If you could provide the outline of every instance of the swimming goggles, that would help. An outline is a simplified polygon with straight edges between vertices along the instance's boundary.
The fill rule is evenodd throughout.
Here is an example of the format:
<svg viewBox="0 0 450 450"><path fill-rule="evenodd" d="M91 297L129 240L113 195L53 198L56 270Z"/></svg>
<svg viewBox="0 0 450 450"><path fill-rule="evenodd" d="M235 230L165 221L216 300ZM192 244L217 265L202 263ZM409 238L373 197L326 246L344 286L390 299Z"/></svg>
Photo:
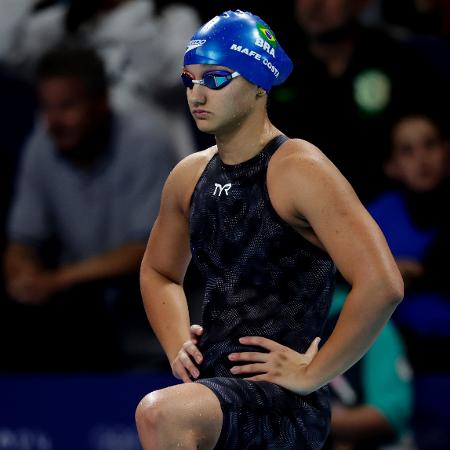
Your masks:
<svg viewBox="0 0 450 450"><path fill-rule="evenodd" d="M202 85L214 90L221 89L227 85L235 78L240 75L237 71L231 73L227 71L221 70L207 71L209 72L204 73L202 78L198 80L194 79L191 73L184 70L181 75L181 77L185 87L192 89L195 84Z"/></svg>

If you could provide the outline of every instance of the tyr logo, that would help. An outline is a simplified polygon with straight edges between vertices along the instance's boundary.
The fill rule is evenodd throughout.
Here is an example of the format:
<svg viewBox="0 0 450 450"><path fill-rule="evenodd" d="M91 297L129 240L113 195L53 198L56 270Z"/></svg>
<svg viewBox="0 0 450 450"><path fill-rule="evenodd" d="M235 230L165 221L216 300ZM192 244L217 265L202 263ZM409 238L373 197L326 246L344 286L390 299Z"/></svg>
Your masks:
<svg viewBox="0 0 450 450"><path fill-rule="evenodd" d="M214 197L218 192L218 196L221 196L223 190L228 197L228 192L232 185L230 184L232 183L228 183L222 186L221 184L217 183L215 183L215 188L213 193Z"/></svg>

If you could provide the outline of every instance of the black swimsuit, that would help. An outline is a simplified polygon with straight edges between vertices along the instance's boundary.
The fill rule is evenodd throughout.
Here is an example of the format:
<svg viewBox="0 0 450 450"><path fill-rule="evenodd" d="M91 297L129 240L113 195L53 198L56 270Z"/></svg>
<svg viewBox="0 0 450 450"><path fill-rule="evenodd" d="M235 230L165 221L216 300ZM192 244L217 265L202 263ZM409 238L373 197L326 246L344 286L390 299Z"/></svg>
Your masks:
<svg viewBox="0 0 450 450"><path fill-rule="evenodd" d="M324 388L306 396L300 396L269 382L248 382L228 371L234 364L226 358L233 352L262 350L239 344L238 338L244 336L264 336L303 353L315 337L320 335L326 319L334 284L335 267L328 254L311 244L280 218L272 207L267 191L266 178L270 157L288 137L281 135L274 138L256 157L237 165L225 165L217 154L211 159L200 178L193 193L190 214L190 235L193 259L206 281L202 324L205 331L198 345L205 359L200 366L201 378L198 382L210 388L220 400L224 418L222 430L216 449L259 450L320 449L328 432L330 415L327 394Z"/></svg>

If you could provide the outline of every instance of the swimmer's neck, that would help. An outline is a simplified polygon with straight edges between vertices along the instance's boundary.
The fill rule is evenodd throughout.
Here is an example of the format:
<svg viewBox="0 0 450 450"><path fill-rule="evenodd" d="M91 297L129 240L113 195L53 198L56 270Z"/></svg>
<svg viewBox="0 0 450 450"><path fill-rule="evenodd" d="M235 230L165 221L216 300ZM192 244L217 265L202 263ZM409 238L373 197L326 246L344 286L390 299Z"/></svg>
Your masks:
<svg viewBox="0 0 450 450"><path fill-rule="evenodd" d="M226 164L233 165L241 163L246 161L257 155L265 146L273 138L281 133L278 129L273 126L266 116L266 119L250 126L243 126L233 130L233 131L216 134L216 143L221 160Z"/></svg>

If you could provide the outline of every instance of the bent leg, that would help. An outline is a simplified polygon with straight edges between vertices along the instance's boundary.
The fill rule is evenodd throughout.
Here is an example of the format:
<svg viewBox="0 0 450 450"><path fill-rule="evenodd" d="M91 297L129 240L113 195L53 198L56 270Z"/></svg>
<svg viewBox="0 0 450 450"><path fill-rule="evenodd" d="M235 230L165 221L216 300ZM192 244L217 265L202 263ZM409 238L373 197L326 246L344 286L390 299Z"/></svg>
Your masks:
<svg viewBox="0 0 450 450"><path fill-rule="evenodd" d="M219 400L211 390L202 384L191 383L172 386L168 388L153 392L144 397L139 404L136 411L136 421L141 443L144 450L193 449L208 450L213 449L219 438L222 426L223 418Z"/></svg>

